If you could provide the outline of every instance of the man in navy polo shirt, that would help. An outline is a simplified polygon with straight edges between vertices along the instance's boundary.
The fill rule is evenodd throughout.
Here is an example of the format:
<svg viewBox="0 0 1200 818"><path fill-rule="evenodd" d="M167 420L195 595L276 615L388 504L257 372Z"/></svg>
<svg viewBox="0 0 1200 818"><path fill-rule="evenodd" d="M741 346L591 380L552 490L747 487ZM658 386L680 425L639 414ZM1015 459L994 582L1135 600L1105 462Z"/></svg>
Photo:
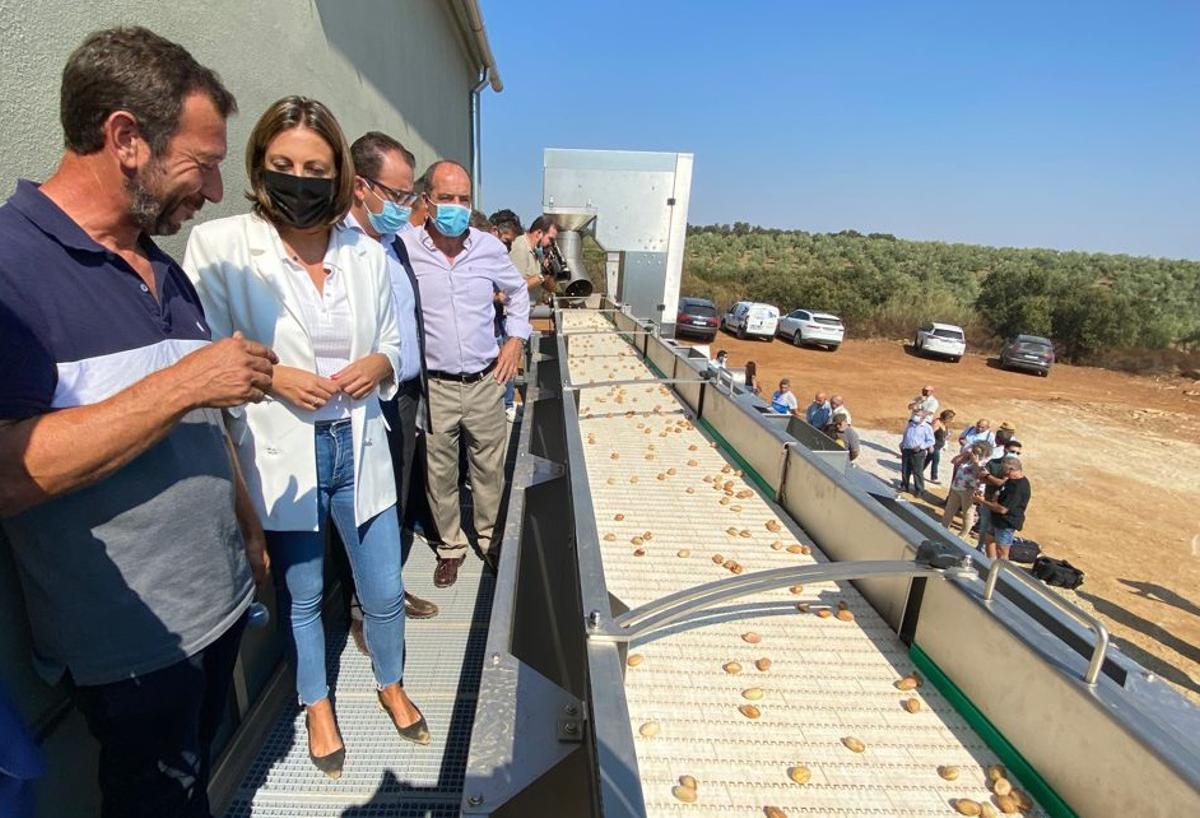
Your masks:
<svg viewBox="0 0 1200 818"><path fill-rule="evenodd" d="M205 203L223 197L218 167L226 153L225 120L236 108L232 95L181 47L139 27L95 32L71 56L62 77L61 114L67 149L57 170L41 186L22 180L0 213L0 513L24 590L38 669L51 684L64 677L101 748L99 774L104 818L210 816L206 792L209 746L222 715L253 580L266 574L262 533L231 455L219 410L262 399L271 384L273 353L238 337L212 344L198 296L181 270L148 236L174 232Z"/></svg>

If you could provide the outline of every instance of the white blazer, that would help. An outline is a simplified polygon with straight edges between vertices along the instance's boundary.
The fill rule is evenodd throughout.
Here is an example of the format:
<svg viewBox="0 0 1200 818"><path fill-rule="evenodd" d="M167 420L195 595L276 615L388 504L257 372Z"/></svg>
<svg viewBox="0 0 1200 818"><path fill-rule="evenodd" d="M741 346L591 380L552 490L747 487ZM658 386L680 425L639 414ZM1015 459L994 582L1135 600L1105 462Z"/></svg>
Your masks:
<svg viewBox="0 0 1200 818"><path fill-rule="evenodd" d="M258 216L247 214L208 222L192 228L182 266L198 290L214 340L238 332L273 349L281 364L316 372L315 353L302 317L299 293L284 267L276 227ZM318 510L315 437L311 413L268 395L261 403L245 405L244 412L231 412L229 428L250 494L265 529L284 531L318 531ZM354 323L350 360L377 352L387 356L395 373L399 370L400 340L383 246L359 231L334 227L331 240L339 268L345 272L347 297ZM397 502L394 474L379 400L393 397L397 387L393 376L366 398L352 403L351 415L355 462L355 518L359 526Z"/></svg>

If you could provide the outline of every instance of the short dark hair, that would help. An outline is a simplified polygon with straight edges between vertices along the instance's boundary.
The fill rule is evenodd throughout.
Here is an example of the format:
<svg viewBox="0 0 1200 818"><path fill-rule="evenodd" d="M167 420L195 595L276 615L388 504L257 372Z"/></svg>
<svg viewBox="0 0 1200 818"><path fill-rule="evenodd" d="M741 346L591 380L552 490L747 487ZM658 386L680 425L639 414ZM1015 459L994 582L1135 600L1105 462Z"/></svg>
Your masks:
<svg viewBox="0 0 1200 818"><path fill-rule="evenodd" d="M528 232L546 232L552 227L558 226L550 216L540 215L530 225Z"/></svg>
<svg viewBox="0 0 1200 818"><path fill-rule="evenodd" d="M120 27L93 32L73 51L64 67L60 92L60 116L66 149L85 156L100 150L104 144L103 124L113 112L123 110L133 115L154 156L161 155L178 128L185 98L194 93L205 93L225 119L237 110L235 97L223 85L215 72L201 65L181 46L143 27Z"/></svg>
<svg viewBox="0 0 1200 818"><path fill-rule="evenodd" d="M492 230L494 226L484 213L478 210L472 209L469 222L470 226L476 229L488 232Z"/></svg>
<svg viewBox="0 0 1200 818"><path fill-rule="evenodd" d="M370 131L356 139L351 146L351 153L357 174L376 181L381 170L384 156L388 151L397 151L411 168L415 168L415 156L393 137L378 131Z"/></svg>
<svg viewBox="0 0 1200 818"><path fill-rule="evenodd" d="M491 224L501 231L509 230L515 234L523 233L524 229L521 224L520 220L516 213L510 209L504 209L494 212L489 218Z"/></svg>
<svg viewBox="0 0 1200 818"><path fill-rule="evenodd" d="M245 158L250 191L246 193L256 214L274 223L283 221L267 193L264 180L266 151L269 145L281 132L304 126L321 136L330 147L334 157L334 199L331 205L332 223L344 218L353 203L355 169L350 147L338 122L330 110L318 100L293 95L282 98L273 103L258 120L247 143Z"/></svg>

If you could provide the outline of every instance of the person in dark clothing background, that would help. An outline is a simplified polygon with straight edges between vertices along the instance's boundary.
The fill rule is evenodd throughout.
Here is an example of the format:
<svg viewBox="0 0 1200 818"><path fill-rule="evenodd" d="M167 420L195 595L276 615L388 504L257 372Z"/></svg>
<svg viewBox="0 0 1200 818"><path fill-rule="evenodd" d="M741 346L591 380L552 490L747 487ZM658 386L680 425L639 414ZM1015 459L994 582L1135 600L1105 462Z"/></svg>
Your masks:
<svg viewBox="0 0 1200 818"><path fill-rule="evenodd" d="M988 558L1007 558L1016 532L1023 528L1028 504L1031 498L1031 487L1028 478L1024 475L1020 458L1013 456L1006 456L1002 463L1002 471L1005 481L999 490L994 501L978 497L975 502L991 510L991 525L985 536Z"/></svg>

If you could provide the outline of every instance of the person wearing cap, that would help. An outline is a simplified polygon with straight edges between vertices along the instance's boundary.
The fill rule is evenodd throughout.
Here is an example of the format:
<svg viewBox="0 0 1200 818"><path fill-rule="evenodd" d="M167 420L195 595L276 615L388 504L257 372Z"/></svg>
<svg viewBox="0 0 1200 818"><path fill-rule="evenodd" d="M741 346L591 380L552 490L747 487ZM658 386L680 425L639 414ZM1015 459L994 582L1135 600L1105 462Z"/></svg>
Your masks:
<svg viewBox="0 0 1200 818"><path fill-rule="evenodd" d="M910 491L910 480L913 487L912 494L917 497L923 496L925 484L923 472L926 458L933 448L935 443L934 435L925 412L918 410L911 415L901 441L901 491Z"/></svg>

